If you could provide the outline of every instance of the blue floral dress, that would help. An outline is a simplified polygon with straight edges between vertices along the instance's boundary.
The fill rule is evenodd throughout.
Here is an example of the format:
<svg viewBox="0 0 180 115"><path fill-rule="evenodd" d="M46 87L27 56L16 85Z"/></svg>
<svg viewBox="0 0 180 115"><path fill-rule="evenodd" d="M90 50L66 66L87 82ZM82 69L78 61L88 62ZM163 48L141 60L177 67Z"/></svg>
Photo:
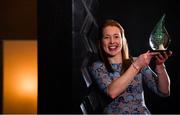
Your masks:
<svg viewBox="0 0 180 115"><path fill-rule="evenodd" d="M161 96L165 96L158 90L157 85L157 80L156 80L158 76L151 70L149 66L144 68L134 77L134 78L132 82L128 85L127 89L116 98L109 104L104 108L104 113L108 113L113 114L111 113L130 114L150 114L149 110L148 109L145 104L143 88L142 82L146 82L145 83L149 89L150 88L152 91ZM112 64L113 69L116 70L112 73L109 73L106 69L104 63L100 61L96 61L98 62L93 63L90 70L98 86L103 92L107 94L107 90L108 84L109 86L111 82L119 77L120 77L121 66L123 65L119 64Z"/></svg>

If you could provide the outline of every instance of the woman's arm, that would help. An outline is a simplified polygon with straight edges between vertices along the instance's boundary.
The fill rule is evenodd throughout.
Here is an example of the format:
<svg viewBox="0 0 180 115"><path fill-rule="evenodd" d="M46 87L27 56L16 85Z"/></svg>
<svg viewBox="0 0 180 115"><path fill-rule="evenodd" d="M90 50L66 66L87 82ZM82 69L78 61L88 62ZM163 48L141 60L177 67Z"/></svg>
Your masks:
<svg viewBox="0 0 180 115"><path fill-rule="evenodd" d="M158 85L159 91L160 91L164 94L168 96L170 95L170 81L169 76L167 72L164 64L160 64L162 65L156 65L156 72L158 76Z"/></svg>
<svg viewBox="0 0 180 115"><path fill-rule="evenodd" d="M160 54L159 53L156 57L156 66L155 71L156 73L153 72L150 68L151 67L147 67L143 69L142 74L144 75L143 79L144 78L145 83L148 87L150 89L154 92L160 96L165 97L170 95L170 81L169 76L166 70L164 63L168 58L170 55L171 57L172 52L170 52L169 55L165 54L164 53L164 57Z"/></svg>
<svg viewBox="0 0 180 115"><path fill-rule="evenodd" d="M169 52L168 54L165 52L163 52L163 55L160 54L156 56L156 68L155 70L158 76L158 87L160 91L164 94L168 95L169 97L170 93L170 81L169 76L166 70L164 63L172 54L172 52Z"/></svg>
<svg viewBox="0 0 180 115"><path fill-rule="evenodd" d="M115 98L123 92L128 86L140 70L142 68L145 66L149 65L149 63L152 57L158 54L156 53L151 52L151 54L149 51L145 53L140 55L131 65L126 71L126 72L116 79L112 81L112 83L108 86L108 90L107 92L110 96L111 98Z"/></svg>
<svg viewBox="0 0 180 115"><path fill-rule="evenodd" d="M112 81L110 85L108 87L107 92L110 97L114 99L115 98L125 90L134 78L138 72L139 72L140 68L136 63L137 62L133 62L133 64L131 64L131 66L127 69L125 73L116 79Z"/></svg>

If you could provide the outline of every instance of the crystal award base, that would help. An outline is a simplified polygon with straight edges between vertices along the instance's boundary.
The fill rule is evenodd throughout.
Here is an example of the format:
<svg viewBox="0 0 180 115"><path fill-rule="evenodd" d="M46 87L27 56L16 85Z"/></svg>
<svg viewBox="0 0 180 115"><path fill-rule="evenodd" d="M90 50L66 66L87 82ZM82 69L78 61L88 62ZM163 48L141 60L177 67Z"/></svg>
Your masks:
<svg viewBox="0 0 180 115"><path fill-rule="evenodd" d="M167 53L165 54L170 55L170 52L172 51L168 50L150 50L150 52L159 52L164 58L165 56L164 52L165 53Z"/></svg>

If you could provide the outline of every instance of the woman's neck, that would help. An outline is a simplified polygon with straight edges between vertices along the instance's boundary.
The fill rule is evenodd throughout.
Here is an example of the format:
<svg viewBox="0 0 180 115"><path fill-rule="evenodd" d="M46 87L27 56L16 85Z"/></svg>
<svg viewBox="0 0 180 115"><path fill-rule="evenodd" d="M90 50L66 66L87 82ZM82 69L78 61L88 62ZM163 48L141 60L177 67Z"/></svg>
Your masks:
<svg viewBox="0 0 180 115"><path fill-rule="evenodd" d="M122 55L115 55L117 56L109 57L108 58L108 59L111 65L112 64L117 64L122 63Z"/></svg>

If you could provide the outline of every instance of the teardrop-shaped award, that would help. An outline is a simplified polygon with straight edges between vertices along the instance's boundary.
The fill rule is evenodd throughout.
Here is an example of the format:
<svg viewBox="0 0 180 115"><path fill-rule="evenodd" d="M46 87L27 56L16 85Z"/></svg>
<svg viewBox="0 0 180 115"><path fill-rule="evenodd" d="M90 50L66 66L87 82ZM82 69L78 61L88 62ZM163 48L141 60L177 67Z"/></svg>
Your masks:
<svg viewBox="0 0 180 115"><path fill-rule="evenodd" d="M158 21L150 35L149 42L151 48L153 52L160 52L167 51L167 49L171 41L170 37L165 27L165 13L159 21Z"/></svg>

